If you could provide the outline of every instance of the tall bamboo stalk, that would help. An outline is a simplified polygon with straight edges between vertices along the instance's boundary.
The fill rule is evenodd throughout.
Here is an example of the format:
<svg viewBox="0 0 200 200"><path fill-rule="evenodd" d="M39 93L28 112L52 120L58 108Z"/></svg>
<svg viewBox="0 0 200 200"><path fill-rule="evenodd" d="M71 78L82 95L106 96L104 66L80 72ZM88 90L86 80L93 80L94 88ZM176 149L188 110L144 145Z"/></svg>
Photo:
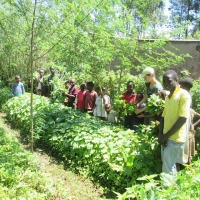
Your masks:
<svg viewBox="0 0 200 200"><path fill-rule="evenodd" d="M30 140L30 148L31 152L33 152L34 142L34 132L33 125L34 127L33 120L33 60L34 60L33 58L34 54L33 56L34 46L34 32L35 20L36 10L37 0L34 1L34 2L33 19L31 28L31 32L30 49L30 60L31 76L31 95L30 112L30 137L31 135Z"/></svg>

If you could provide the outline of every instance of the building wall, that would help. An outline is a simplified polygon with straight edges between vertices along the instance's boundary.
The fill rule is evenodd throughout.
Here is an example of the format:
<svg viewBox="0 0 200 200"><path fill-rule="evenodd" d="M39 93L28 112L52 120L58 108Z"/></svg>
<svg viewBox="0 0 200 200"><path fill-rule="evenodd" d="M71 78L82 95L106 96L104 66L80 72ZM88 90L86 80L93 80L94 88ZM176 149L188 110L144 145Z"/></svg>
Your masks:
<svg viewBox="0 0 200 200"><path fill-rule="evenodd" d="M172 46L178 49L178 52L181 54L188 54L192 57L191 58L187 58L186 57L185 62L178 66L172 66L175 70L179 72L185 69L189 71L191 73L191 77L195 79L196 79L200 78L200 41L195 40L181 41L171 40L173 41L170 41ZM173 48L166 46L166 49L168 49L173 52L175 52Z"/></svg>
<svg viewBox="0 0 200 200"><path fill-rule="evenodd" d="M194 79L200 79L200 40L184 40L186 41L178 40L170 40L164 47L165 49L170 51L176 54L176 55L185 54L189 54L190 56L189 58L185 58L185 62L182 63L182 64L175 66L169 66L169 69L174 69L178 74L179 75L182 70L187 70L191 73L191 77ZM110 64L107 68L109 70L116 70L115 66L119 66L121 65L119 59L115 58ZM139 40L138 42L141 44L147 42L154 42L154 40L150 39L152 40ZM131 72L133 75L137 75L139 71L135 71L137 70L133 68L131 71ZM134 63L135 67L136 66L140 63ZM158 74L161 75L158 69ZM162 48L160 51L163 52Z"/></svg>

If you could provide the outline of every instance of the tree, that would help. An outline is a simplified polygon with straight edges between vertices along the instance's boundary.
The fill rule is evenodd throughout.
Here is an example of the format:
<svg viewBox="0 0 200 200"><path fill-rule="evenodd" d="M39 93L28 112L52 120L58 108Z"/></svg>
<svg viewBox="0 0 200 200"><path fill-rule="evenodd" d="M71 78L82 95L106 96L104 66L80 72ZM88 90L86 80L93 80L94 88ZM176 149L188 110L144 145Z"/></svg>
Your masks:
<svg viewBox="0 0 200 200"><path fill-rule="evenodd" d="M199 16L199 8L200 2L197 0L170 0L171 7L170 5L169 9L171 13L170 20L170 27L176 32L172 33L175 38L180 39L184 38L184 39L188 38L188 37L196 23Z"/></svg>
<svg viewBox="0 0 200 200"><path fill-rule="evenodd" d="M141 0L136 1L102 0L97 1L95 0L75 0L71 1L65 0L46 0L42 1L36 0L32 1L16 0L9 0L0 3L0 26L2 30L0 33L0 39L1 43L0 50L0 69L3 73L0 74L0 79L4 81L11 80L14 75L19 74L31 87L30 91L33 92L33 72L40 68L47 68L51 62L67 72L72 76L76 73L87 75L88 78L100 83L102 82L101 70L104 74L110 70L112 62L117 60L118 63L116 68L119 69L118 93L122 82L123 75L134 69L135 71L147 65L151 65L158 69L168 67L172 64L184 61L184 56L180 55L178 56L168 51L159 52L158 49L165 45L165 40L151 41L147 41L139 45L138 40L151 26L156 27L156 23L151 22L158 20L156 13L162 11L162 1L158 0L147 1ZM30 114L32 123L33 112L31 99L31 109ZM33 124L30 124L31 130L33 129Z"/></svg>

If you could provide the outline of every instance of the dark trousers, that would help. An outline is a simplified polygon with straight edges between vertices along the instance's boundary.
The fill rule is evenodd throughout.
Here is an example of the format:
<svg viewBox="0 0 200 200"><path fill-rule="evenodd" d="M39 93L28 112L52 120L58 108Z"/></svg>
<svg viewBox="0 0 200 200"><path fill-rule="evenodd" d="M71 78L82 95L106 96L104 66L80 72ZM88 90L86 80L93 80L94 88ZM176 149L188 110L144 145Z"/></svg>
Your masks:
<svg viewBox="0 0 200 200"><path fill-rule="evenodd" d="M143 124L144 123L144 119L142 118L138 118L136 114L134 113L131 115L129 115L125 116L124 125L125 128L128 128L132 130L136 130L137 128L136 126L140 124Z"/></svg>
<svg viewBox="0 0 200 200"><path fill-rule="evenodd" d="M133 126L134 120L134 116L132 115L127 115L126 117L125 115L124 126L126 128L128 128L132 130L134 129Z"/></svg>

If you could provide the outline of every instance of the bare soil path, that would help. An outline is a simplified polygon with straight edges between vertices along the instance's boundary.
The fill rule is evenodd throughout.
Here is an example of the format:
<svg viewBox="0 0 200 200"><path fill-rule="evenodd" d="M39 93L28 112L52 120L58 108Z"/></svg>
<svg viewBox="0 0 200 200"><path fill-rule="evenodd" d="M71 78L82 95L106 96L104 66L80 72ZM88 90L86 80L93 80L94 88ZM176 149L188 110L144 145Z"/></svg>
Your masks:
<svg viewBox="0 0 200 200"><path fill-rule="evenodd" d="M55 160L43 152L42 150L38 149L34 154L38 159L40 163L41 167L41 172L49 173L52 178L53 179L58 181L62 184L63 188L69 191L72 200L96 200L105 199L101 197L103 193L103 189L100 188L96 186L90 181L70 171L64 170L62 165L58 164ZM18 131L17 130L13 130L6 122L5 116L6 117L5 113L0 113L0 126L8 133L14 137L16 137L20 142L20 135ZM24 149L27 149L27 146L21 143ZM69 197L65 198L69 200Z"/></svg>

